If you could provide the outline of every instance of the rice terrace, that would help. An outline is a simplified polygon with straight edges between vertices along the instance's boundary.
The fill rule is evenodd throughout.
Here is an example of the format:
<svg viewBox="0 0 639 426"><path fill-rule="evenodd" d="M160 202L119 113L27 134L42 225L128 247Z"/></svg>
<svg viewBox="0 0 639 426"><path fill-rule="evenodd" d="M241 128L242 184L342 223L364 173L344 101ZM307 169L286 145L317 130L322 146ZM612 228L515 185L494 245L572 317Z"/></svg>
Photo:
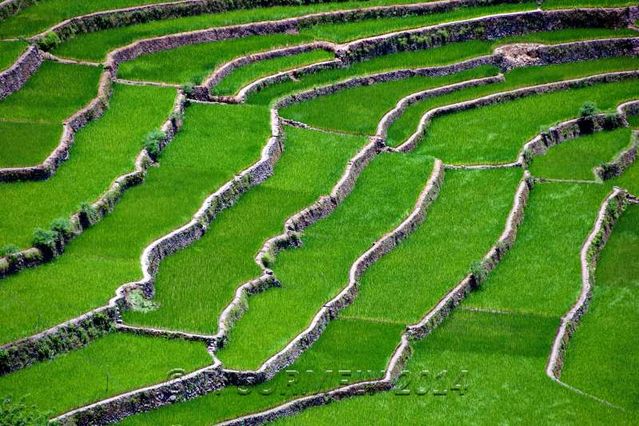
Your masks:
<svg viewBox="0 0 639 426"><path fill-rule="evenodd" d="M639 392L639 0L0 0L0 426L54 425L223 425L638 424Z"/></svg>

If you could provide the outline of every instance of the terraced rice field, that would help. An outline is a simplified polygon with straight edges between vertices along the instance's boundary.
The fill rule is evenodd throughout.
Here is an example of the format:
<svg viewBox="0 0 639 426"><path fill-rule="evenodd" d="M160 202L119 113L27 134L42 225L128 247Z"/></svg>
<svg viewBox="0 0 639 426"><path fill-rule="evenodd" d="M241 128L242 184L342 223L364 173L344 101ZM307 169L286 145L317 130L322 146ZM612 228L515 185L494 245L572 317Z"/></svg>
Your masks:
<svg viewBox="0 0 639 426"><path fill-rule="evenodd" d="M639 3L626 0L434 0L300 1L4 0L0 10L0 425L96 425L397 424L635 424L639 408L639 296L639 34Z"/></svg>

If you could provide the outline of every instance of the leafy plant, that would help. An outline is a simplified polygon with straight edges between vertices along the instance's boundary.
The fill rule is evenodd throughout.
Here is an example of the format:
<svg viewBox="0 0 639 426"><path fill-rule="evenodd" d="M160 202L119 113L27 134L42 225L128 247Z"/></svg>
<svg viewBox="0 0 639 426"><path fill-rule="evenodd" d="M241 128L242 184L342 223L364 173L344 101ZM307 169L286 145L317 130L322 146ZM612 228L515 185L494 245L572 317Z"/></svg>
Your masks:
<svg viewBox="0 0 639 426"><path fill-rule="evenodd" d="M166 134L162 131L157 129L150 132L146 135L144 143L144 147L152 158L157 159L160 153L160 144L165 137L166 139Z"/></svg>
<svg viewBox="0 0 639 426"><path fill-rule="evenodd" d="M71 221L67 218L57 218L52 222L51 226L51 230L60 235L66 238L68 238L72 235L73 231L73 227Z"/></svg>
<svg viewBox="0 0 639 426"><path fill-rule="evenodd" d="M485 281L488 275L488 271L485 266L481 261L476 261L472 263L470 268L470 272L474 277L477 283L480 284Z"/></svg>
<svg viewBox="0 0 639 426"><path fill-rule="evenodd" d="M581 107L579 111L580 117L585 118L593 117L593 116L599 112L599 111L595 103L591 101L586 101Z"/></svg>
<svg viewBox="0 0 639 426"><path fill-rule="evenodd" d="M98 216L96 208L90 203L88 202L83 202L80 206L80 212L85 218L91 222L95 222L96 221Z"/></svg>
<svg viewBox="0 0 639 426"><path fill-rule="evenodd" d="M42 37L37 41L37 44L40 49L45 51L49 51L57 47L61 42L61 38L54 32L48 32Z"/></svg>
<svg viewBox="0 0 639 426"><path fill-rule="evenodd" d="M19 247L13 244L9 244L0 248L0 257L2 257L15 254L19 252Z"/></svg>
<svg viewBox="0 0 639 426"><path fill-rule="evenodd" d="M51 230L46 230L41 228L37 228L34 232L32 242L34 246L44 248L52 249L55 247L57 234Z"/></svg>

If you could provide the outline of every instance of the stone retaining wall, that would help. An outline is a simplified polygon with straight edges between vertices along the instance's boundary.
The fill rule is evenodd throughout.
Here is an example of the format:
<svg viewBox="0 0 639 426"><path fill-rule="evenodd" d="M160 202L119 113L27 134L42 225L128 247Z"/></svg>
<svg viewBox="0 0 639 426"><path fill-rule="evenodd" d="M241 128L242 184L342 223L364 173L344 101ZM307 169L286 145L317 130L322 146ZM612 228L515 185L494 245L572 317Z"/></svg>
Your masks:
<svg viewBox="0 0 639 426"><path fill-rule="evenodd" d="M332 43L318 41L316 42L301 44L296 46L280 48L239 57L224 64L213 72L204 82L201 87L197 86L193 91L204 90L208 93L227 76L236 69L256 62L304 53L316 50L324 50L334 54L336 46Z"/></svg>
<svg viewBox="0 0 639 426"><path fill-rule="evenodd" d="M636 161L639 148L639 132L633 132L631 142L627 149L623 150L614 160L602 164L595 169L595 174L602 180L608 180L623 174L625 170L631 166Z"/></svg>
<svg viewBox="0 0 639 426"><path fill-rule="evenodd" d="M45 180L52 176L63 161L67 159L71 145L74 143L75 133L90 121L95 119L101 117L108 107L108 103L112 90L112 77L104 72L101 76L98 89L98 95L89 104L66 120L63 124L63 133L59 144L55 149L41 164L29 167L11 168L4 168L0 169L0 182L7 182L31 180Z"/></svg>
<svg viewBox="0 0 639 426"><path fill-rule="evenodd" d="M184 401L215 391L225 386L225 380L221 370L219 364L214 364L179 378L124 394L116 396L64 414L52 420L62 425L77 426L97 425L115 423L131 415L148 411L167 405Z"/></svg>
<svg viewBox="0 0 639 426"><path fill-rule="evenodd" d="M149 167L155 162L144 148L136 158L134 171L123 175L115 179L108 190L99 197L91 206L94 211L90 214L82 211L74 213L70 219L73 231L68 235L58 235L55 247L34 247L9 255L0 258L0 278L16 273L25 268L37 266L62 254L65 245L111 212L126 190L143 182ZM50 157L63 158L70 147L76 130L83 126L97 114L102 114L107 108L106 103L110 93L111 81L108 76L103 75L101 87L101 93L88 107L76 114L66 123L62 143ZM182 119L186 101L184 94L178 92L171 116L162 127L165 137L160 141L159 150L163 150L183 124Z"/></svg>
<svg viewBox="0 0 639 426"><path fill-rule="evenodd" d="M519 161L527 169L530 165L533 157L544 155L549 148L565 141L570 140L599 131L616 129L617 128L627 126L625 115L617 114L610 115L604 114L598 114L591 117L583 117L562 122L542 132L525 145L520 154Z"/></svg>
<svg viewBox="0 0 639 426"><path fill-rule="evenodd" d="M306 329L295 337L284 349L269 359L256 371L245 371L225 370L230 384L254 384L269 380L284 368L292 363L310 346L319 338L330 321L334 319L340 311L351 304L357 295L360 277L368 267L394 248L419 226L425 218L428 209L437 196L444 178L444 169L443 164L440 160L436 160L430 177L424 189L419 196L415 208L408 217L396 228L376 241L371 248L358 258L351 268L349 274L349 283L337 296L323 306Z"/></svg>
<svg viewBox="0 0 639 426"><path fill-rule="evenodd" d="M26 50L11 67L0 72L0 100L19 90L27 81L39 68L43 61L42 53L34 46L30 46Z"/></svg>
<svg viewBox="0 0 639 426"><path fill-rule="evenodd" d="M0 376L26 367L36 362L52 359L59 354L84 347L93 340L113 331L116 312L112 307L104 307L75 319L56 326L39 334L7 344L0 346Z"/></svg>
<svg viewBox="0 0 639 426"><path fill-rule="evenodd" d="M514 36L537 32L574 28L624 28L633 23L629 20L629 8L607 9L594 8L588 9L538 11L508 13L431 26L408 31L403 31L369 38L351 43L344 54L345 58L352 60L359 60L390 53L436 47L447 43L474 40L494 40L510 36Z"/></svg>
<svg viewBox="0 0 639 426"><path fill-rule="evenodd" d="M518 99L529 96L582 87L593 84L614 82L637 78L639 77L639 71L626 71L601 74L583 78L562 81L527 87L510 91L498 93L467 101L433 109L423 115L416 132L404 143L393 149L398 152L403 152L411 150L423 139L427 128L430 123L435 117L499 103Z"/></svg>
<svg viewBox="0 0 639 426"><path fill-rule="evenodd" d="M257 425L272 421L282 417L294 415L308 408L324 405L347 398L385 391L389 391L405 369L412 351L410 344L410 339L422 339L438 326L478 283L478 278L469 275L440 301L419 323L407 327L387 366L385 375L382 379L357 383L332 390L296 399L268 410L263 411L220 423L225 426ZM516 237L517 229L522 222L524 210L532 182L527 172L517 190L513 207L509 215L504 232L496 244L484 258L484 265L491 270L512 245ZM233 383L233 378L229 377L229 383Z"/></svg>
<svg viewBox="0 0 639 426"><path fill-rule="evenodd" d="M567 345L583 315L587 311L592 294L592 289L594 282L594 274L598 258L608 239L617 220L628 202L628 193L621 189L615 188L602 204L593 228L585 242L580 253L582 277L582 287L580 295L574 306L562 317L560 326L556 335L546 369L546 374L552 379L559 382Z"/></svg>
<svg viewBox="0 0 639 426"><path fill-rule="evenodd" d="M159 20L246 9L263 8L277 6L294 6L338 2L342 0L238 0L234 1L224 0L184 0L172 2L135 6L122 9L102 11L68 19L33 37L35 42L49 33L55 33L63 41L80 34ZM519 3L523 0L450 0L423 4L383 6L340 12L338 16L333 12L313 14L320 23L325 19L330 20L333 15L335 19L350 20L358 20L376 17L414 15L441 12L460 7L492 4ZM366 2L361 2L364 7Z"/></svg>
<svg viewBox="0 0 639 426"><path fill-rule="evenodd" d="M36 3L39 0L5 0L0 3L0 22L6 19L11 16L16 14L20 11L29 6Z"/></svg>

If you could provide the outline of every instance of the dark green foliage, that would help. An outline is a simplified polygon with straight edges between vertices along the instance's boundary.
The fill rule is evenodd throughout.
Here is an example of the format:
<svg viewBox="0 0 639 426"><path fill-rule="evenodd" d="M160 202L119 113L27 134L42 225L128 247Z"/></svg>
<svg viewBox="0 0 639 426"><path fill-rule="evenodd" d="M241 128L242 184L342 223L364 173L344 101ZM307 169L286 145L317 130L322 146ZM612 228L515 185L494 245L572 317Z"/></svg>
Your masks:
<svg viewBox="0 0 639 426"><path fill-rule="evenodd" d="M42 248L51 249L55 248L57 233L51 230L46 230L41 228L37 228L34 232L33 236L32 243L35 247Z"/></svg>
<svg viewBox="0 0 639 426"><path fill-rule="evenodd" d="M0 248L0 257L2 257L18 253L19 251L19 247L13 244L9 244Z"/></svg>
<svg viewBox="0 0 639 426"><path fill-rule="evenodd" d="M57 218L52 222L51 226L51 230L58 234L66 239L70 238L73 233L73 226L71 222L68 218Z"/></svg>
<svg viewBox="0 0 639 426"><path fill-rule="evenodd" d="M48 51L52 50L56 47L61 43L60 37L54 32L49 32L36 42L38 46L41 50Z"/></svg>
<svg viewBox="0 0 639 426"><path fill-rule="evenodd" d="M591 101L586 101L581 107L579 111L580 117L584 118L588 118L593 116L599 112L599 111L595 103Z"/></svg>
<svg viewBox="0 0 639 426"><path fill-rule="evenodd" d="M144 147L147 151L150 156L154 159L158 158L161 151L161 142L166 138L166 134L160 130L153 130L146 135L144 143Z"/></svg>
<svg viewBox="0 0 639 426"><path fill-rule="evenodd" d="M46 413L42 413L34 406L27 406L23 399L15 400L10 397L5 397L3 401L0 404L0 425L5 426L44 426L48 425L48 417Z"/></svg>
<svg viewBox="0 0 639 426"><path fill-rule="evenodd" d="M480 284L485 281L488 275L488 271L485 266L481 261L476 261L471 264L470 271L476 282L476 284Z"/></svg>

